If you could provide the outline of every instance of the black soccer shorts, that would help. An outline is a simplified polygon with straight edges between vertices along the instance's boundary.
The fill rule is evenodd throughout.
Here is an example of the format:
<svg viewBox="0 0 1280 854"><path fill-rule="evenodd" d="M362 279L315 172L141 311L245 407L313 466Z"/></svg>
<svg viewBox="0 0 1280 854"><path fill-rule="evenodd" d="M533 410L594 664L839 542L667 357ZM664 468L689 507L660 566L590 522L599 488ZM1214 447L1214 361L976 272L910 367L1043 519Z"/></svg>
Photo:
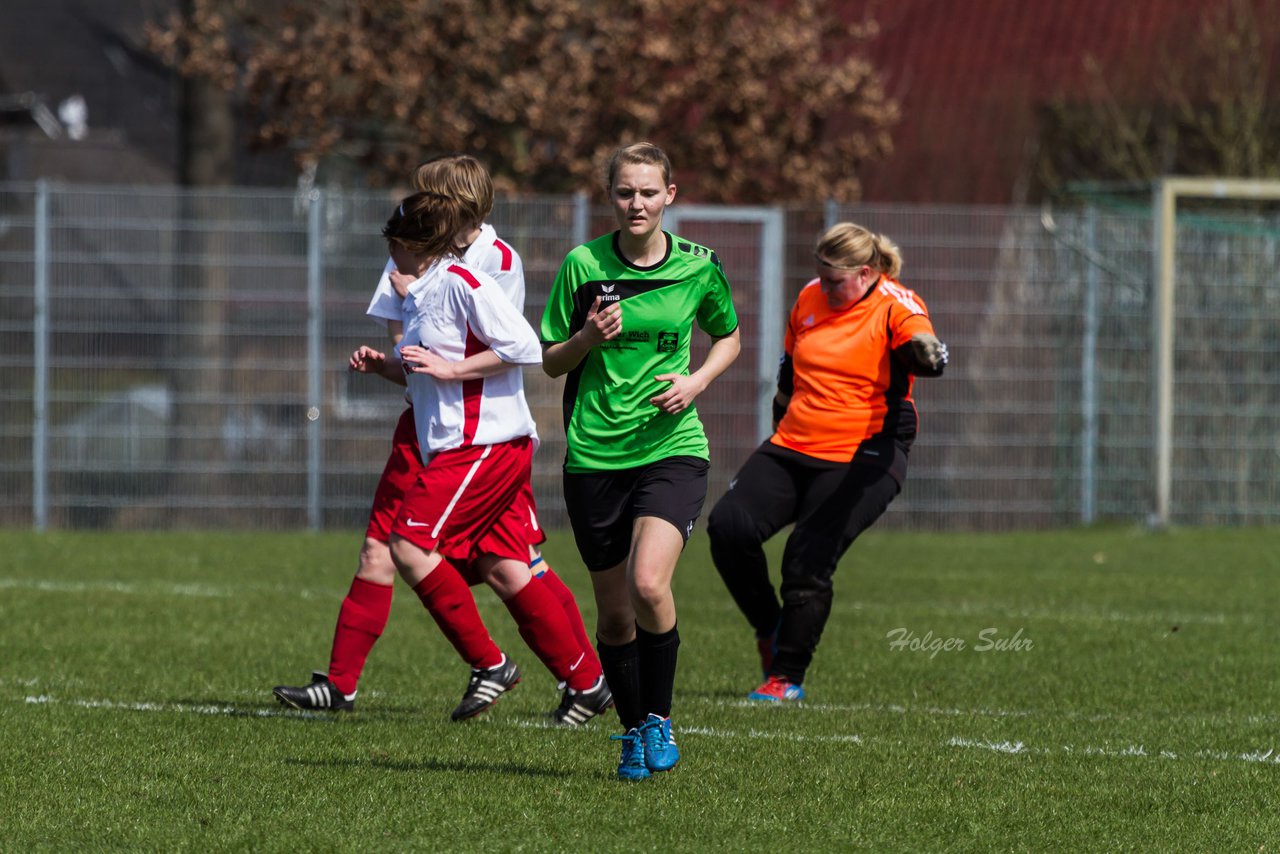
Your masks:
<svg viewBox="0 0 1280 854"><path fill-rule="evenodd" d="M686 543L706 499L709 464L707 460L688 456L675 456L658 460L643 466L617 470L576 473L565 472L563 477L565 502L579 552L588 570L595 572L609 569L623 562L630 553L633 521L642 516L658 517L677 527Z"/></svg>

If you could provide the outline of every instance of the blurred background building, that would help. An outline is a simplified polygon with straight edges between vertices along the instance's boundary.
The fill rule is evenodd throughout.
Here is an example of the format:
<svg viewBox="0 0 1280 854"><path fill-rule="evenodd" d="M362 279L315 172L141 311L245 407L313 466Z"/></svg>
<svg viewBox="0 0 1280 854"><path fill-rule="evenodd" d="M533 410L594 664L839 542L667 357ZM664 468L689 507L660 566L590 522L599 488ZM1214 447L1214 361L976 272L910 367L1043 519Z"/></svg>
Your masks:
<svg viewBox="0 0 1280 854"><path fill-rule="evenodd" d="M1167 65L1202 61L1188 49L1203 28L1205 11L1240 0L1065 0L1049 4L1007 0L829 0L829 8L850 21L873 17L879 29L864 49L900 108L900 120L892 132L892 154L862 173L863 201L944 204L1008 204L1039 200L1045 189L1037 167L1047 147L1063 144L1062 116L1098 100L1102 84L1120 105L1160 101L1170 80ZM189 5L189 0L7 0L0 16L0 179L153 184L184 183L184 158L190 156L183 126L201 97L144 47L143 27ZM231 155L213 183L292 187L298 171L287 151L259 152L250 148L250 128L232 104ZM1275 26L1260 31L1264 53L1275 52ZM1260 26L1274 17L1255 2ZM1273 81L1280 68L1266 67Z"/></svg>

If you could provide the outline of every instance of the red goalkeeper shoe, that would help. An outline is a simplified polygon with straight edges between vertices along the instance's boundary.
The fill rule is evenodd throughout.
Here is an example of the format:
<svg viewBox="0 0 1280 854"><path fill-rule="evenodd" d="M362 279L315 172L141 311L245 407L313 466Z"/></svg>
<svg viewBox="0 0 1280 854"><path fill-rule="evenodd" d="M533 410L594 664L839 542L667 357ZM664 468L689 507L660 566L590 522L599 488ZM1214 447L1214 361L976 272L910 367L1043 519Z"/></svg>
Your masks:
<svg viewBox="0 0 1280 854"><path fill-rule="evenodd" d="M790 682L784 676L772 675L767 678L765 682L748 695L749 700L761 702L782 703L804 700L805 692L800 684Z"/></svg>

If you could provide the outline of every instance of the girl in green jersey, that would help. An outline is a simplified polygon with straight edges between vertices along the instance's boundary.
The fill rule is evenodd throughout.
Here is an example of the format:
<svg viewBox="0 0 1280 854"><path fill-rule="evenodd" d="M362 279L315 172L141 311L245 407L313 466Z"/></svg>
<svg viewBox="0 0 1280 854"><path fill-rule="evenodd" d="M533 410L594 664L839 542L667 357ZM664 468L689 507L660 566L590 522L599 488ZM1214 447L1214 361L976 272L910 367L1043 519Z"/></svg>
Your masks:
<svg viewBox="0 0 1280 854"><path fill-rule="evenodd" d="M566 504L579 550L591 574L598 612L597 645L623 728L619 778L634 781L673 767L680 757L671 730L670 712L679 640L671 584L676 563L705 500L708 457L706 437L692 402L733 363L740 350L738 323L727 282L715 253L662 230L662 215L677 193L668 158L656 144L638 143L617 149L608 163L606 188L620 229L570 251L560 269L542 321L543 369L553 377L567 375L564 406L567 448L564 479ZM695 323L713 339L705 360L696 370L690 370L689 340Z"/></svg>

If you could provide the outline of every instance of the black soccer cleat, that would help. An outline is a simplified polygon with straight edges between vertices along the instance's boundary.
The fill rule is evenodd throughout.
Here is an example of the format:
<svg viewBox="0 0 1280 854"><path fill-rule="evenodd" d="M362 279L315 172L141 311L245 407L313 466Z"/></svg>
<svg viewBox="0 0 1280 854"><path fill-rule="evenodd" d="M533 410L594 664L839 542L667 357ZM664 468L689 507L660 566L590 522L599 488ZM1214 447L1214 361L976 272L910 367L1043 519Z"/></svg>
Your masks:
<svg viewBox="0 0 1280 854"><path fill-rule="evenodd" d="M602 675L593 687L584 691L576 692L566 686L559 707L551 713L552 717L556 724L567 726L579 726L608 710L613 704L612 694Z"/></svg>
<svg viewBox="0 0 1280 854"><path fill-rule="evenodd" d="M347 698L328 678L325 672L313 671L311 684L298 687L278 686L273 689L274 696L283 704L292 708L301 710L354 711L354 694Z"/></svg>
<svg viewBox="0 0 1280 854"><path fill-rule="evenodd" d="M471 718L485 711L496 703L501 694L514 688L521 680L521 674L516 664L504 655L502 662L493 668L483 669L473 668L467 688L459 704L451 714L452 721L459 721Z"/></svg>

